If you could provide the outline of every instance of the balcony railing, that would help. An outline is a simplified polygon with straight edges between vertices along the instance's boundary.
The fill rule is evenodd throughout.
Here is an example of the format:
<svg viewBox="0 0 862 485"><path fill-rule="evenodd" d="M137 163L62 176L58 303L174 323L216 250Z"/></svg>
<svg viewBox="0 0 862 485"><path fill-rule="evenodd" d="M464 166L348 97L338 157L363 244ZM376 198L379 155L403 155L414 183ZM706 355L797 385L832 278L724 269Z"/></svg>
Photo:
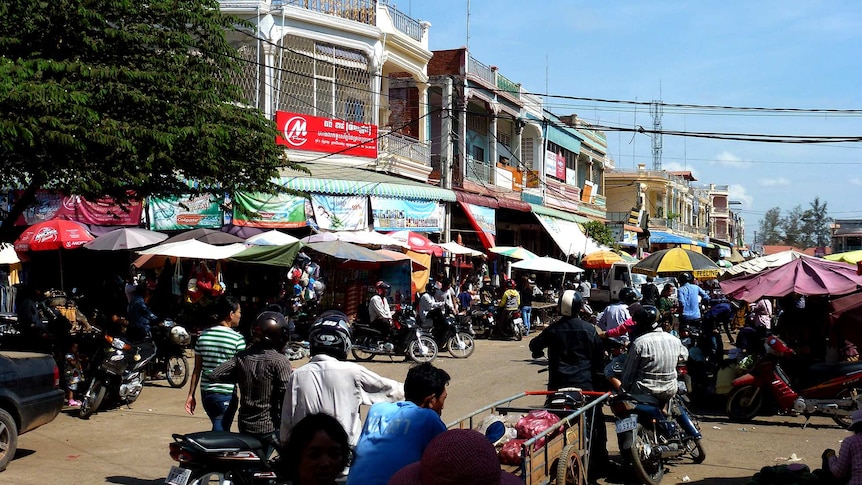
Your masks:
<svg viewBox="0 0 862 485"><path fill-rule="evenodd" d="M729 210L726 208L721 208L713 207L711 213L713 216L722 217L728 217L729 215Z"/></svg>
<svg viewBox="0 0 862 485"><path fill-rule="evenodd" d="M395 4L390 4L385 0L381 0L381 4L385 4L389 11L394 27L398 30L404 33L415 40L421 41L422 37L422 28L419 21L412 18L396 9Z"/></svg>
<svg viewBox="0 0 862 485"><path fill-rule="evenodd" d="M397 133L389 132L380 136L378 143L378 150L382 153L393 155L400 158L405 159L424 166L431 167L431 147L429 143L424 143L414 138Z"/></svg>
<svg viewBox="0 0 862 485"><path fill-rule="evenodd" d="M491 178L492 168L491 164L482 160L477 160L470 156L468 156L466 160L466 179L484 183L491 183Z"/></svg>
<svg viewBox="0 0 862 485"><path fill-rule="evenodd" d="M494 74L491 68L477 60L473 56L468 54L467 65L467 74L475 76L487 82L491 86L495 86L494 78Z"/></svg>

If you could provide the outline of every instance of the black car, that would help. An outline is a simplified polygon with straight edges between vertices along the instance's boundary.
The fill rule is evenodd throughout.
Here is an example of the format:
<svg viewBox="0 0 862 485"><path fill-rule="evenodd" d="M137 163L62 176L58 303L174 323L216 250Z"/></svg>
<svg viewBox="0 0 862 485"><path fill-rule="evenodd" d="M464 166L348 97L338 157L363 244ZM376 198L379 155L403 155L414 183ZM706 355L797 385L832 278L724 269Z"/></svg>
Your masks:
<svg viewBox="0 0 862 485"><path fill-rule="evenodd" d="M52 356L44 354L27 352L2 351L0 355L0 471L4 470L16 453L18 436L50 422L58 415L63 405L64 394L60 387L60 372Z"/></svg>

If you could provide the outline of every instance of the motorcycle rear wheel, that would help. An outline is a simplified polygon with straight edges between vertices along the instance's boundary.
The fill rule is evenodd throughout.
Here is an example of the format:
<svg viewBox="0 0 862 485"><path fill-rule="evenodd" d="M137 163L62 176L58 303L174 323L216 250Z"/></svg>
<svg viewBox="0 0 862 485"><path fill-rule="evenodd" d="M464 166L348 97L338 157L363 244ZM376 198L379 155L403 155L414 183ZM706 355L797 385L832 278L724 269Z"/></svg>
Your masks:
<svg viewBox="0 0 862 485"><path fill-rule="evenodd" d="M748 421L754 418L758 413L763 405L763 393L761 389L755 386L747 385L738 388L732 392L728 399L726 407L726 412L731 419L738 421Z"/></svg>
<svg viewBox="0 0 862 485"><path fill-rule="evenodd" d="M456 358L467 358L471 356L475 349L475 342L472 336L465 332L458 332L457 335L450 337L446 345L450 354Z"/></svg>
<svg viewBox="0 0 862 485"><path fill-rule="evenodd" d="M191 480L188 485L229 485L235 483L220 472L204 472L200 476L194 477Z"/></svg>
<svg viewBox="0 0 862 485"><path fill-rule="evenodd" d="M179 354L177 355L169 356L166 363L166 380L172 388L181 388L188 382L189 376L189 364L187 358L183 355Z"/></svg>
<svg viewBox="0 0 862 485"><path fill-rule="evenodd" d="M95 383L90 396L85 396L83 397L79 411L79 418L86 419L98 410L106 394L106 388L100 383Z"/></svg>
<svg viewBox="0 0 862 485"><path fill-rule="evenodd" d="M520 325L514 325L514 336L516 341L522 341L523 337L523 333L522 329Z"/></svg>
<svg viewBox="0 0 862 485"><path fill-rule="evenodd" d="M854 411L862 408L862 388L854 387L850 388L846 388L841 390L836 397L838 399L850 398L854 391L856 395L856 406L851 407L850 411ZM838 416L836 415L831 418L840 426L846 429L851 425L851 416Z"/></svg>
<svg viewBox="0 0 862 485"><path fill-rule="evenodd" d="M408 345L407 354L410 359L418 363L431 362L437 357L438 349L435 341L431 338L423 335L418 339L411 341Z"/></svg>
<svg viewBox="0 0 862 485"><path fill-rule="evenodd" d="M366 362L373 360L376 354L365 350L360 347L356 346L351 346L351 352L353 356L357 361Z"/></svg>
<svg viewBox="0 0 862 485"><path fill-rule="evenodd" d="M629 450L629 456L635 472L641 483L652 485L659 485L663 477L664 471L664 465L661 458L654 458L650 457L652 448L658 445L653 440L654 434L638 423L631 449Z"/></svg>

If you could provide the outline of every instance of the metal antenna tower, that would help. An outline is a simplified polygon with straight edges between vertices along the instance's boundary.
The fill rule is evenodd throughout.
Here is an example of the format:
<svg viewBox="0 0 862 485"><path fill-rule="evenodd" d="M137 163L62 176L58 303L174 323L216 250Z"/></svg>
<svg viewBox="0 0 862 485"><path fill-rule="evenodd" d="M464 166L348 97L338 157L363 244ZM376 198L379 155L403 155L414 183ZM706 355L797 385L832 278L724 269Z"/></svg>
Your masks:
<svg viewBox="0 0 862 485"><path fill-rule="evenodd" d="M650 105L650 112L653 119L652 149L653 159L653 169L657 171L662 171L662 129L661 120L663 112L663 104L661 100L653 100Z"/></svg>

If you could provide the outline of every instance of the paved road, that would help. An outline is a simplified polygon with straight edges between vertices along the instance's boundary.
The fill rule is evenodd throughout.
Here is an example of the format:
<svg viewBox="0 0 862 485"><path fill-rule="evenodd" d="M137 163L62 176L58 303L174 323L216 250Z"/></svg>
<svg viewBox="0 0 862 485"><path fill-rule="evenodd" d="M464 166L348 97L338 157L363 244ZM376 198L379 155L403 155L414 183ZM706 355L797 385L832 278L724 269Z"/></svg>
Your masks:
<svg viewBox="0 0 862 485"><path fill-rule="evenodd" d="M139 400L130 408L121 408L98 413L88 421L78 419L72 414L61 414L54 422L21 437L16 458L5 472L0 473L0 483L27 485L108 483L134 485L161 484L172 463L167 452L172 433L182 433L209 429L209 422L205 415L188 416L182 409L187 390L170 388L162 382L155 382L145 388ZM814 419L806 429L801 429L803 418L771 417L744 424L729 423L723 416L700 415L707 456L706 463L697 466L686 461L672 466L663 483L742 484L763 466L784 463L793 454L814 467L818 466L822 450L828 447L838 449L846 432L835 427L829 419ZM443 415L444 421L451 422L486 404L525 390L543 388L546 374L537 374L540 365L530 359L527 342L505 342L480 340L475 355L465 361L442 356L435 363L449 372L453 379ZM368 366L385 376L403 380L410 365L378 358ZM609 446L612 456L617 453L615 441L612 437Z"/></svg>

